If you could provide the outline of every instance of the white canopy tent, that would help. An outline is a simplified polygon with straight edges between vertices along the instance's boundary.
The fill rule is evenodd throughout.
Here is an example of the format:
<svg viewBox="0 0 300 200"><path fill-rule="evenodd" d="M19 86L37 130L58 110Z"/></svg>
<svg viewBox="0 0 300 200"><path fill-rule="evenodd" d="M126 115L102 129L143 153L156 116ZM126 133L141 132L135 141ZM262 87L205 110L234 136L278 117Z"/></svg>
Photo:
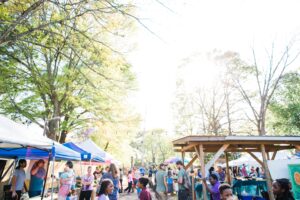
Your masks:
<svg viewBox="0 0 300 200"><path fill-rule="evenodd" d="M232 167L237 166L241 166L244 164L248 166L260 167L261 166L253 157L246 153L239 158L238 159L229 161L229 166ZM291 152L287 150L282 150L284 151L278 151L276 155L275 160L286 160L291 158L292 156ZM256 157L262 161L262 157L261 153L253 153ZM226 163L220 166L225 167L226 167Z"/></svg>
<svg viewBox="0 0 300 200"><path fill-rule="evenodd" d="M17 123L5 117L0 115L0 148L15 148L27 146L31 146L39 148L48 148L52 146L52 142L47 138L43 137L41 133L38 133L34 130L32 130L28 127L22 124Z"/></svg>

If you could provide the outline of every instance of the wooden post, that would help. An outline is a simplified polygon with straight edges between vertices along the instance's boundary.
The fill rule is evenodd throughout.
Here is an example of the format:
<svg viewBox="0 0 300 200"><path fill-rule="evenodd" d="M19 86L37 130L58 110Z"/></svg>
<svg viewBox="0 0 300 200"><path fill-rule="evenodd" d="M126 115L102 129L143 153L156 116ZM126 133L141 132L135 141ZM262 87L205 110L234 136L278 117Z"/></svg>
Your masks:
<svg viewBox="0 0 300 200"><path fill-rule="evenodd" d="M201 143L199 146L200 161L201 165L201 170L202 176L203 178L207 177L205 175L205 168L204 155L203 146ZM207 195L206 188L203 184L203 199L206 200L207 200Z"/></svg>
<svg viewBox="0 0 300 200"><path fill-rule="evenodd" d="M231 184L231 173L230 175L229 165L228 152L225 153L226 165L226 170L227 180L228 184L232 185Z"/></svg>
<svg viewBox="0 0 300 200"><path fill-rule="evenodd" d="M185 152L186 151L182 151L181 153L183 165L184 166Z"/></svg>
<svg viewBox="0 0 300 200"><path fill-rule="evenodd" d="M262 153L263 161L264 168L267 180L268 192L270 200L275 200L274 195L272 191L272 183L271 176L268 166L267 161L267 157L265 149L265 145L263 144L261 144L261 149Z"/></svg>

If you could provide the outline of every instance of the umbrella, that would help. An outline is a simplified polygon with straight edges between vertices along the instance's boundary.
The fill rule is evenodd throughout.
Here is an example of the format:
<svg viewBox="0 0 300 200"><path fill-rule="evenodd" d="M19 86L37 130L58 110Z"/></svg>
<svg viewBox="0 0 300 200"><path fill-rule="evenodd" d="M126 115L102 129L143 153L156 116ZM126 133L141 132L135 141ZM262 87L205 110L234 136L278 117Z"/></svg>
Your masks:
<svg viewBox="0 0 300 200"><path fill-rule="evenodd" d="M167 159L163 162L166 164L170 164L175 163L178 161L182 161L182 159L177 157L172 157ZM190 159L184 159L184 163L189 163L190 161Z"/></svg>

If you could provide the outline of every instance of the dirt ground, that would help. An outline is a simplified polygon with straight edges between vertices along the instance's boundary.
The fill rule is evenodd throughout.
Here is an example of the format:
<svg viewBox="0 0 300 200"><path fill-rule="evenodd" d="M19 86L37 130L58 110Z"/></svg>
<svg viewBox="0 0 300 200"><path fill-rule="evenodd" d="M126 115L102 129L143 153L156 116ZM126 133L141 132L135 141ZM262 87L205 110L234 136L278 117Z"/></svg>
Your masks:
<svg viewBox="0 0 300 200"><path fill-rule="evenodd" d="M138 200L138 197L136 192L128 194L126 193L121 193L120 196L120 200ZM177 199L176 196L168 196L168 200L175 200ZM151 191L152 199L155 200L158 198L155 198L155 194L152 192Z"/></svg>

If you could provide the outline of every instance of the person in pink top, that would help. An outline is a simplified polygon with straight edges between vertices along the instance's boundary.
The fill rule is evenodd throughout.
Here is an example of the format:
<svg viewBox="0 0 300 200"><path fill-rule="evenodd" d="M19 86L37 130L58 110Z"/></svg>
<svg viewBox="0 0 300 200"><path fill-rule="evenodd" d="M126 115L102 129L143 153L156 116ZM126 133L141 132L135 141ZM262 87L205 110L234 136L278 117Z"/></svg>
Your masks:
<svg viewBox="0 0 300 200"><path fill-rule="evenodd" d="M133 180L132 171L130 171L132 170L128 171L128 187L124 190L125 192L128 191L128 195L131 191L132 189Z"/></svg>
<svg viewBox="0 0 300 200"><path fill-rule="evenodd" d="M244 163L241 171L243 177L247 177L248 175L245 164Z"/></svg>

